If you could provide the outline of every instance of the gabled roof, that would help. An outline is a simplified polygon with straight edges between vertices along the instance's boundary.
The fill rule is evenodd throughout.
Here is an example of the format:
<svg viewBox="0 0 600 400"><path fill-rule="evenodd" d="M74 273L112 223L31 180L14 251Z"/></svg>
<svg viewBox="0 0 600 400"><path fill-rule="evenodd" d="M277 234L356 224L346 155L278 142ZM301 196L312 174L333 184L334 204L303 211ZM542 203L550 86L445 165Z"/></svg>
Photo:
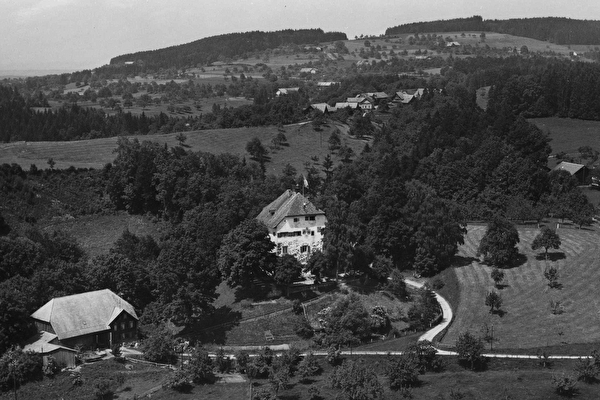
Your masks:
<svg viewBox="0 0 600 400"><path fill-rule="evenodd" d="M572 175L573 175L583 168L585 168L585 166L581 164L572 163L563 161L557 165L553 170L564 170L568 172Z"/></svg>
<svg viewBox="0 0 600 400"><path fill-rule="evenodd" d="M110 324L121 312L125 311L134 318L139 319L132 305L107 289L87 292L74 295L55 298L48 302L31 315L32 318L49 323L60 340L110 329Z"/></svg>
<svg viewBox="0 0 600 400"><path fill-rule="evenodd" d="M336 110L336 108L328 105L327 103L317 103L309 105L312 107L312 108L320 111L324 113L327 112L335 112Z"/></svg>
<svg viewBox="0 0 600 400"><path fill-rule="evenodd" d="M356 102L337 102L335 105L336 110L348 107L355 109L359 108L359 104Z"/></svg>
<svg viewBox="0 0 600 400"><path fill-rule="evenodd" d="M396 92L396 93L393 100L399 102L403 104L407 104L411 102L414 98L414 95L410 95L405 92Z"/></svg>
<svg viewBox="0 0 600 400"><path fill-rule="evenodd" d="M271 203L265 207L263 209L256 219L262 222L270 229L274 229L285 217L326 214L321 210L317 209L308 199L301 194L288 189L284 193Z"/></svg>
<svg viewBox="0 0 600 400"><path fill-rule="evenodd" d="M63 349L72 352L76 352L75 350L70 348L52 343L51 342L57 338L57 335L47 332L41 331L27 341L23 348L23 351L32 351L37 353L46 354L53 352L59 349Z"/></svg>

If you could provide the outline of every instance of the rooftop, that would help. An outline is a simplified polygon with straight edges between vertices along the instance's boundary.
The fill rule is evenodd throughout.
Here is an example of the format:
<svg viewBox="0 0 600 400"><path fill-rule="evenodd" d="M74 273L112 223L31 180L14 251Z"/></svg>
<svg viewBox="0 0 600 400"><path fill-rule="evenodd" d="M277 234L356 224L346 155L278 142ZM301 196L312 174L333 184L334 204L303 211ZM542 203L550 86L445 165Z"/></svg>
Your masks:
<svg viewBox="0 0 600 400"><path fill-rule="evenodd" d="M138 318L132 305L108 289L87 292L74 295L55 298L51 300L32 314L32 318L49 323L60 340L110 329L110 324L123 310L136 319Z"/></svg>
<svg viewBox="0 0 600 400"><path fill-rule="evenodd" d="M256 218L265 224L268 228L272 229L276 227L284 218L292 216L300 216L309 215L326 214L321 210L317 209L308 199L301 194L288 189L282 195L265 207Z"/></svg>

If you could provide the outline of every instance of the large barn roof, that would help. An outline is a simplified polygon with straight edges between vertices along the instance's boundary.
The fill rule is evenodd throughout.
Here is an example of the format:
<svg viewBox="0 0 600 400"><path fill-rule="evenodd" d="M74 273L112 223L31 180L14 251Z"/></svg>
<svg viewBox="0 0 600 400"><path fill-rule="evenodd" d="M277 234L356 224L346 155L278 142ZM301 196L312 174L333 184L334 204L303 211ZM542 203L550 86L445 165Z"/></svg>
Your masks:
<svg viewBox="0 0 600 400"><path fill-rule="evenodd" d="M555 170L564 170L568 172L572 175L573 175L583 168L585 167L585 166L581 164L573 163L563 161L557 165L554 169Z"/></svg>
<svg viewBox="0 0 600 400"><path fill-rule="evenodd" d="M55 298L48 302L31 315L34 319L49 323L60 340L110 329L110 324L123 310L138 320L133 306L108 289L87 292L74 295Z"/></svg>
<svg viewBox="0 0 600 400"><path fill-rule="evenodd" d="M317 208L305 197L301 194L287 189L282 195L265 207L256 218L265 224L268 228L272 229L276 227L284 218L292 216L299 216L325 214L323 211Z"/></svg>

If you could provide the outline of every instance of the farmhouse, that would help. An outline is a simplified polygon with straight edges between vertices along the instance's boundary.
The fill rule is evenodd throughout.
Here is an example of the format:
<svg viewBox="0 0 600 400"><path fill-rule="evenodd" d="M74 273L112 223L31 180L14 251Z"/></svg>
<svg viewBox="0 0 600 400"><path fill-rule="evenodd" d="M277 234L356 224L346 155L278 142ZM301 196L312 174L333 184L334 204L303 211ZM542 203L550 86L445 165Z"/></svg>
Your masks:
<svg viewBox="0 0 600 400"><path fill-rule="evenodd" d="M107 289L66 296L52 299L31 315L41 335L39 339L31 343L31 349L44 347L44 351L49 351L51 345L61 348L67 348L72 349L78 346L90 348L105 348L124 341L136 339L137 333L138 317L132 305Z"/></svg>
<svg viewBox="0 0 600 400"><path fill-rule="evenodd" d="M315 68L301 68L300 71L300 73L315 74L319 71Z"/></svg>
<svg viewBox="0 0 600 400"><path fill-rule="evenodd" d="M360 95L356 96L358 97L351 97L347 98L346 102L349 103L355 103L359 105L357 106L364 110L372 110L374 107L374 99L373 99L369 97L363 97Z"/></svg>
<svg viewBox="0 0 600 400"><path fill-rule="evenodd" d="M310 105L309 105L306 110L307 111L317 110L325 114L331 113L336 111L336 107L328 105L327 103L315 103Z"/></svg>
<svg viewBox="0 0 600 400"><path fill-rule="evenodd" d="M557 171L562 170L569 172L572 176L576 177L580 185L587 184L589 179L589 169L585 165L574 163L567 162L563 161L557 165L553 170Z"/></svg>
<svg viewBox="0 0 600 400"><path fill-rule="evenodd" d="M282 195L265 207L256 218L267 226L271 240L276 244L276 251L277 255L289 254L294 255L300 262L306 262L313 251L322 250L323 231L327 220L324 212L318 209L303 195L288 189Z"/></svg>
<svg viewBox="0 0 600 400"><path fill-rule="evenodd" d="M276 96L288 95L288 94L299 91L299 87L292 87L288 88L280 88L275 92Z"/></svg>

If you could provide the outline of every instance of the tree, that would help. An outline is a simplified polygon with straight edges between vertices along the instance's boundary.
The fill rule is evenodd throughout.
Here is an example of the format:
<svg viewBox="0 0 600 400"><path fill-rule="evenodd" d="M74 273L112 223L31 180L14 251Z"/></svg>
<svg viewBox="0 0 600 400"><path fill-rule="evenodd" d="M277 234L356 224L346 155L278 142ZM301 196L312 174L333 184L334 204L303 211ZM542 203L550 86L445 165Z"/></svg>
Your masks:
<svg viewBox="0 0 600 400"><path fill-rule="evenodd" d="M548 260L548 249L558 249L561 245L561 241L559 236L556 231L546 226L543 226L539 234L535 237L532 243L531 247L534 251L541 248L545 248L545 259Z"/></svg>
<svg viewBox="0 0 600 400"><path fill-rule="evenodd" d="M544 272L544 276L548 281L548 286L551 288L560 288L561 284L558 281L559 277L559 273L557 268L555 266L551 266L546 268Z"/></svg>
<svg viewBox="0 0 600 400"><path fill-rule="evenodd" d="M237 227L227 234L224 238L218 253L217 265L223 277L232 288L238 285L248 287L253 278L259 278L267 276L272 277L274 267L276 263L276 256L272 251L274 247L274 243L270 240L268 231L266 226L260 222L254 219L249 219L244 221Z"/></svg>
<svg viewBox="0 0 600 400"><path fill-rule="evenodd" d="M312 352L309 352L298 365L298 372L303 380L309 377L315 376L321 373L322 368L317 359Z"/></svg>
<svg viewBox="0 0 600 400"><path fill-rule="evenodd" d="M554 386L557 393L563 396L573 396L577 390L576 385L577 381L575 377L564 373L561 375L552 375L552 383Z"/></svg>
<svg viewBox="0 0 600 400"><path fill-rule="evenodd" d="M278 258L276 264L275 268L274 277L275 282L279 285L289 285L300 278L302 270L302 265L294 256L289 254L285 254Z"/></svg>
<svg viewBox="0 0 600 400"><path fill-rule="evenodd" d="M502 305L502 299L500 295L494 291L490 291L486 296L485 303L485 305L490 307L490 311L489 312L493 314L495 308L497 312L498 311L499 311Z"/></svg>
<svg viewBox="0 0 600 400"><path fill-rule="evenodd" d="M396 390L407 387L415 386L418 382L418 377L419 373L417 364L414 357L410 354L405 354L398 357L388 356L386 368L386 374L388 378L390 388Z"/></svg>
<svg viewBox="0 0 600 400"><path fill-rule="evenodd" d="M494 268L491 273L491 278L492 278L494 282L496 287L499 288L501 284L501 283L504 279L505 275L503 271L499 270L498 268Z"/></svg>
<svg viewBox="0 0 600 400"><path fill-rule="evenodd" d="M383 398L383 388L374 371L357 362L349 361L345 361L342 365L334 369L328 380L332 388L341 390L342 394L346 400L373 400Z"/></svg>
<svg viewBox="0 0 600 400"><path fill-rule="evenodd" d="M470 332L464 332L466 333L460 334L456 342L456 349L459 358L459 362L470 364L471 371L475 368L475 366L484 361L482 354L484 346L482 341L469 333Z"/></svg>
<svg viewBox="0 0 600 400"><path fill-rule="evenodd" d="M54 158L49 158L47 161L47 163L49 166L51 170L53 170L55 165L56 165L56 162L52 159Z"/></svg>
<svg viewBox="0 0 600 400"><path fill-rule="evenodd" d="M515 227L507 220L500 217L496 217L488 224L488 228L481 241L477 251L478 256L483 255L484 262L499 267L505 266L513 262L516 258L518 254L518 250L516 246L519 242L519 235Z"/></svg>
<svg viewBox="0 0 600 400"><path fill-rule="evenodd" d="M206 383L214 383L215 379L213 371L213 363L207 351L200 346L197 346L192 350L189 362L189 370L190 376L195 383L205 384Z"/></svg>
<svg viewBox="0 0 600 400"><path fill-rule="evenodd" d="M409 296L405 280L403 274L397 269L393 269L387 284L387 290L391 292L401 300L407 300Z"/></svg>
<svg viewBox="0 0 600 400"><path fill-rule="evenodd" d="M358 296L352 293L336 301L329 310L323 317L323 322L325 338L325 344L338 346L352 344L356 344L368 337L371 333L371 318Z"/></svg>
<svg viewBox="0 0 600 400"><path fill-rule="evenodd" d="M175 341L172 333L166 328L157 328L145 339L142 342L142 350L144 354L144 358L152 362L165 363L171 363L176 360L175 345Z"/></svg>
<svg viewBox="0 0 600 400"><path fill-rule="evenodd" d="M256 136L247 143L245 149L250 154L252 158L262 164L266 161L266 156L268 155L268 151L263 145L261 141Z"/></svg>
<svg viewBox="0 0 600 400"><path fill-rule="evenodd" d="M330 152L334 153L336 151L341 148L341 141L339 129L335 129L331 134L328 140L329 148Z"/></svg>
<svg viewBox="0 0 600 400"><path fill-rule="evenodd" d="M179 146L183 147L187 138L187 136L182 132L180 132L176 135L175 139L178 141L179 145Z"/></svg>

